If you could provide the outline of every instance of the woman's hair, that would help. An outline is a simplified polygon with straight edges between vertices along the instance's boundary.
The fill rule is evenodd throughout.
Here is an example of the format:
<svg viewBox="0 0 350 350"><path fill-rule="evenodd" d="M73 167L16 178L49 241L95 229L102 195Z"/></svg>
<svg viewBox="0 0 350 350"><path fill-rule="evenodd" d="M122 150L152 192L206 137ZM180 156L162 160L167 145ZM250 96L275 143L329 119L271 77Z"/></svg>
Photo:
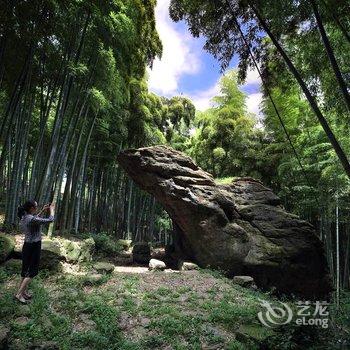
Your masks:
<svg viewBox="0 0 350 350"><path fill-rule="evenodd" d="M31 208L35 208L37 205L36 201L32 200L27 200L23 205L18 207L17 216L21 219L27 212L28 214Z"/></svg>

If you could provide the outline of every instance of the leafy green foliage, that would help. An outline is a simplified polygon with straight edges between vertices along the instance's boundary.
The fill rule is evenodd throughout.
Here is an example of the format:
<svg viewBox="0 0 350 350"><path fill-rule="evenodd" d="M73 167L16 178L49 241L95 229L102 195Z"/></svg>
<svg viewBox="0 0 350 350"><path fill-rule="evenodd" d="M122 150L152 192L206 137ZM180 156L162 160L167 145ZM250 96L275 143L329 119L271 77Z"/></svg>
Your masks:
<svg viewBox="0 0 350 350"><path fill-rule="evenodd" d="M348 112L346 108L346 100L342 95L339 79L329 60L329 54L321 41L319 27L315 19L315 11L312 4L316 3L334 55L345 83L349 82L345 60L349 39L347 33L349 29L348 17L341 9L347 11L349 5L342 1L337 8L335 1L289 1L275 2L271 1L227 2L220 3L205 1L171 0L170 14L175 21L185 20L193 37L204 36L206 41L204 48L220 60L223 68L228 66L235 53L239 56L238 75L239 81L244 81L249 67L255 69L249 50L251 50L260 67L265 84L262 90L265 96L263 105L264 119L264 130L256 133L254 141L245 149L238 148L238 154L247 153L246 159L233 159L228 163L233 165L229 171L219 165L230 158L223 145L209 142L215 137L218 127L210 122L204 134L205 138L194 154L200 158L200 150L210 147L212 152L206 152L201 162L217 176L231 176L241 172L261 178L281 195L287 207L309 219L321 215L328 210L331 198L336 192L347 207L349 200L349 179L342 168L330 142L331 138L325 128L320 125L302 92L300 86L286 68L286 59L280 57L281 52L262 30L267 28L282 46L285 54L291 59L305 84L311 93L345 154L349 156L350 150L348 132ZM267 93L270 93L281 115L287 131L303 165L304 171L300 168ZM231 131L236 127L231 121L221 117L220 133L224 140L230 140L229 134L225 132L224 125L228 122L227 129ZM238 109L242 105L236 92L237 99L231 97L232 104ZM230 105L229 99L221 98L222 105L229 109ZM255 163L248 171L242 171L243 164ZM210 120L212 113L207 113L200 117L204 121ZM246 132L239 129L239 134L233 136L237 139ZM233 89L233 85L228 84L226 89ZM195 148L199 143L191 141ZM325 204L321 210L319 202ZM242 39L242 34L248 45Z"/></svg>
<svg viewBox="0 0 350 350"><path fill-rule="evenodd" d="M256 120L254 116L250 115L247 111L245 102L246 96L239 88L237 80L237 74L233 69L224 75L220 82L220 95L213 97L214 107L211 108L204 112L198 112L195 121L196 130L193 137L189 142L191 147L189 151L190 155L194 157L199 165L217 177L248 175L254 165L254 145L258 136L259 131L255 128Z"/></svg>
<svg viewBox="0 0 350 350"><path fill-rule="evenodd" d="M123 247L117 244L115 240L112 236L102 232L95 234L91 234L91 237L94 239L96 252L97 254L101 254L105 256L111 256L115 255L119 253L123 250Z"/></svg>
<svg viewBox="0 0 350 350"><path fill-rule="evenodd" d="M300 167L285 136L269 98L265 98L263 102L263 110L265 115L264 124L267 135L272 142L265 148L263 156L269 167L275 166L276 172L271 180L273 186L284 200L288 207L298 213L312 217L328 210L329 202L333 202L332 197L337 193L343 202L342 206L347 205L350 188L350 182L343 172L334 152L320 126L314 117L306 101L302 97L299 89L283 68L278 64L278 60L267 60L266 69L270 75L270 89L275 103L282 117L293 144L300 158L304 171ZM334 118L341 111L329 113L329 120L335 128L346 150L350 150L347 138L342 136L343 125L337 122ZM271 47L270 55L273 56L274 51Z"/></svg>

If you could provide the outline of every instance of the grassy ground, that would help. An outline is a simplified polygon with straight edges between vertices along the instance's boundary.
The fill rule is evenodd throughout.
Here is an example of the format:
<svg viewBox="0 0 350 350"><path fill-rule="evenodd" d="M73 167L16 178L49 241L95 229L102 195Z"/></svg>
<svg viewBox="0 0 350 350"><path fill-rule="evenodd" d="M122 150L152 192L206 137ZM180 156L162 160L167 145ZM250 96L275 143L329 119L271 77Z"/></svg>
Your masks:
<svg viewBox="0 0 350 350"><path fill-rule="evenodd" d="M18 349L22 344L24 349L35 341L52 340L57 341L62 349L148 349L166 348L183 349L220 348L214 345L225 346L230 349L240 349L240 345L234 338L234 330L241 320L254 321L257 310L257 300L254 291L250 297L246 291L235 288L225 282L206 273L191 272L185 273L116 273L92 284L83 278L66 275L46 276L42 274L34 282L32 287L35 297L29 307L19 305L11 298L18 283L18 277L7 276L2 272L4 287L1 292L0 316L4 324L10 323L12 337ZM21 324L25 319L29 323Z"/></svg>
<svg viewBox="0 0 350 350"><path fill-rule="evenodd" d="M263 332L262 339L270 330L262 328L256 316L260 308L259 299L272 300L268 295L253 290L242 288L216 273L207 271L169 272L149 272L144 268L130 267L125 269L118 267L115 272L96 281L90 281L87 277L70 274L49 275L43 272L33 281L32 288L35 298L28 306L20 305L12 299L20 278L15 273L0 266L0 325L10 328L10 343L12 349L29 349L31 344L53 341L62 349L162 349L166 350L175 349L256 349L262 345L248 338L236 337L241 327L256 327L258 332ZM276 333L265 345L272 349L298 349L293 345L294 327ZM304 341L306 345L311 333L307 330ZM313 348L305 345L307 349Z"/></svg>

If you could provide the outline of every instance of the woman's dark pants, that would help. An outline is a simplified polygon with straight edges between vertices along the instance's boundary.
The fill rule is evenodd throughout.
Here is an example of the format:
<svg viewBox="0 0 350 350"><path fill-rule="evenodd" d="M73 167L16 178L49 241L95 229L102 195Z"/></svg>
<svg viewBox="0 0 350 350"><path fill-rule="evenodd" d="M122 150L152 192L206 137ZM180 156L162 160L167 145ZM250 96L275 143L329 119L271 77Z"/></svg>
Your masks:
<svg viewBox="0 0 350 350"><path fill-rule="evenodd" d="M21 275L23 278L28 277L32 278L36 276L38 274L39 268L41 249L41 241L37 241L39 242L24 242L22 250L22 270Z"/></svg>

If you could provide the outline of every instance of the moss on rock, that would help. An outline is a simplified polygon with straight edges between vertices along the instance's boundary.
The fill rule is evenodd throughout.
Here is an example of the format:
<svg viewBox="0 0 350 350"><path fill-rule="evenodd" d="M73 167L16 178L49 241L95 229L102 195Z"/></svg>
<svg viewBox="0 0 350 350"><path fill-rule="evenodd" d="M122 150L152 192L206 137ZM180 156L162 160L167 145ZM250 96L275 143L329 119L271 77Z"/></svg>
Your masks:
<svg viewBox="0 0 350 350"><path fill-rule="evenodd" d="M252 342L260 344L266 342L268 338L273 336L274 334L273 330L258 324L241 324L236 334L236 339L244 343L252 341Z"/></svg>
<svg viewBox="0 0 350 350"><path fill-rule="evenodd" d="M7 260L4 264L4 267L7 272L12 274L16 274L20 273L22 266L22 260L16 259L9 259L11 260Z"/></svg>
<svg viewBox="0 0 350 350"><path fill-rule="evenodd" d="M0 233L0 263L6 261L11 254L15 247L15 243L14 239L10 236L5 234Z"/></svg>
<svg viewBox="0 0 350 350"><path fill-rule="evenodd" d="M45 269L49 270L54 271L60 270L60 261L64 260L64 256L62 254L60 245L57 241L46 239L42 241L41 259L40 262L40 269Z"/></svg>
<svg viewBox="0 0 350 350"><path fill-rule="evenodd" d="M98 262L94 264L93 267L98 273L103 273L101 274L107 273L109 273L108 274L113 272L115 267L114 265L108 262Z"/></svg>

